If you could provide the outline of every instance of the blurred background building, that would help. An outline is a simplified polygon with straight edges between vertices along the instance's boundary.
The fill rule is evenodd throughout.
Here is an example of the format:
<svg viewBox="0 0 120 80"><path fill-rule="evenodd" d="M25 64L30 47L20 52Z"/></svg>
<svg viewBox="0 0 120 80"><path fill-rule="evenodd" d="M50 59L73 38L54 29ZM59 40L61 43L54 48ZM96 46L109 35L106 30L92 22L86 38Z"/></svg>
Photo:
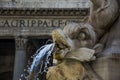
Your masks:
<svg viewBox="0 0 120 80"><path fill-rule="evenodd" d="M0 0L0 80L19 80L20 77L27 65L27 62L31 55L33 55L38 48L43 45L51 42L51 31L54 29L58 28L62 28L68 23L72 21L78 22L82 22L86 20L88 18L89 12L90 3L89 0Z"/></svg>

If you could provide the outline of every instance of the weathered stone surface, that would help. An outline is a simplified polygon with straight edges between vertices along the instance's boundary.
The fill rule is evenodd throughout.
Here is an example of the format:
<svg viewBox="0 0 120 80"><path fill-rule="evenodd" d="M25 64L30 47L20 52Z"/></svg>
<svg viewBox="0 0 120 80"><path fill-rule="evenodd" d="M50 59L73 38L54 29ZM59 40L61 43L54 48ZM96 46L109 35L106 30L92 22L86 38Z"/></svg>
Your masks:
<svg viewBox="0 0 120 80"><path fill-rule="evenodd" d="M73 0L75 1L71 0L49 0L51 1L47 0L10 0L12 1L8 0L6 1L0 1L1 2L0 5L1 8L88 8L90 6L89 1L90 0Z"/></svg>
<svg viewBox="0 0 120 80"><path fill-rule="evenodd" d="M104 57L100 58L95 61L92 62L92 66L96 73L104 80L119 80L120 78L120 73L119 75L120 71L120 68L119 70L120 64L119 66L120 62L119 56L117 57Z"/></svg>

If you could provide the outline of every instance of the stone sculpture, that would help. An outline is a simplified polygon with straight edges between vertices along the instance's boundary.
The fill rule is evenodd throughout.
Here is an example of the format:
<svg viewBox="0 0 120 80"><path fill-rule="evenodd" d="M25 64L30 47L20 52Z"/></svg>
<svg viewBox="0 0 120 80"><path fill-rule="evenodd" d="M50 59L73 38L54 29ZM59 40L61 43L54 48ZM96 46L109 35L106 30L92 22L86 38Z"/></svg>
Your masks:
<svg viewBox="0 0 120 80"><path fill-rule="evenodd" d="M118 55L119 57L120 49L120 36L119 32L120 28L119 7L119 0L91 0L91 1L93 4L91 8L90 9L90 15L87 23L72 23L65 26L63 30L59 30L53 31L53 34L52 34L54 42L56 43L56 47L57 47L55 55L54 54L55 59L57 59L59 63L58 65L51 68L50 67L47 76L47 80L82 80L86 74L86 72L85 68L80 61L90 61L95 59L95 56L93 55L97 55L98 59L100 57L110 57L108 56L114 57L114 55ZM100 73L97 77L90 78L89 76L88 80L119 80L119 76L115 75L112 75L112 78L107 78L101 75ZM98 64L100 64L95 62L90 66L88 65L90 69L94 67L94 65ZM86 55L91 54L88 56L84 56L83 60L82 58L81 60L80 56L83 56L84 53L88 54ZM90 50L90 52L86 52L89 48ZM94 70L92 74L96 74L97 72L94 73ZM103 64L101 63L100 63L101 65ZM120 70L116 71L119 72L119 71ZM92 50L92 54L91 52ZM82 55L81 53L82 51Z"/></svg>

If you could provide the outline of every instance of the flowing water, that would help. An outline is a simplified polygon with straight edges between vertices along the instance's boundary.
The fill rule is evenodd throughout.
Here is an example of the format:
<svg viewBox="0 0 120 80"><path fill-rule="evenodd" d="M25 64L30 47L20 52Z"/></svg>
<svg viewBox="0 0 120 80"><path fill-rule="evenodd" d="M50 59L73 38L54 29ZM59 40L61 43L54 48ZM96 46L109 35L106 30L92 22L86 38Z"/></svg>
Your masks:
<svg viewBox="0 0 120 80"><path fill-rule="evenodd" d="M47 70L48 72L48 67L53 66L53 56L55 45L55 43L50 43L52 44L48 44L43 46L39 49L37 51L33 59L33 61L29 69L28 70L29 75L26 77L26 80L46 80L46 77L45 77Z"/></svg>

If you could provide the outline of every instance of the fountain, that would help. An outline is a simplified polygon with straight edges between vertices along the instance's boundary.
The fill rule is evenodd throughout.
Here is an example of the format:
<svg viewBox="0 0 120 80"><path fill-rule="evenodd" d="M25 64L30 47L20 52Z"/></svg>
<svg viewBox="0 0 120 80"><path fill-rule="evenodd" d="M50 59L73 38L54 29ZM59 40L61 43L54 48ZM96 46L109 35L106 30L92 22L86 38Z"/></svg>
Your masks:
<svg viewBox="0 0 120 80"><path fill-rule="evenodd" d="M81 46L76 46L75 42L71 38L69 38L68 34L65 33L64 30L61 30L61 29L57 29L52 32L52 38L53 38L53 41L54 43L51 44L48 44L41 47L40 49L38 49L38 51L36 53L38 53L35 56L31 66L29 70L29 76L28 76L28 80L56 80L59 79L60 77L54 78L54 75L56 75L57 73L54 73L54 71L56 69L56 67L58 68L58 66L61 67L60 70L63 69L64 71L63 73L64 73L64 75L68 78L68 80L71 78L70 76L68 76L68 75L71 75L72 76L72 79L71 80L77 80L80 79L81 80L83 77L85 73L85 70L81 62L80 61L91 61L91 60L95 60L95 56L94 56L95 50L89 48L87 48L83 46L87 46L82 44L82 43ZM72 23L72 26L74 26L75 27L76 26L77 28L80 28L80 26L79 25L77 25L77 23ZM53 58L56 59L58 63L57 62L55 66L53 66ZM59 70L56 70L56 72L60 73L60 71ZM65 26L66 27L70 26L71 24L70 25L69 24ZM76 68L76 70L72 69L73 67ZM69 66L68 65L71 65L72 67ZM88 47L91 47L92 45ZM64 79L61 79L61 80L64 80ZM69 72L70 69L71 71ZM81 35L80 37L82 37ZM85 37L84 35L83 37ZM67 66L66 64L68 64ZM65 67L67 68L65 69ZM77 73L75 71L77 71ZM75 76L74 74L76 74ZM73 74L74 76L72 76ZM65 74L68 74L68 75ZM51 73L51 72L53 72ZM77 25L77 26L76 25ZM90 43L89 43L90 44ZM93 43L92 44L93 44ZM52 67L51 66L52 66ZM52 69L51 69L52 68ZM53 70L54 69L54 70ZM52 76L51 76L52 75ZM58 75L57 75L58 76ZM64 78L64 77L63 77ZM70 78L69 78L70 77ZM47 78L47 79L46 78Z"/></svg>

